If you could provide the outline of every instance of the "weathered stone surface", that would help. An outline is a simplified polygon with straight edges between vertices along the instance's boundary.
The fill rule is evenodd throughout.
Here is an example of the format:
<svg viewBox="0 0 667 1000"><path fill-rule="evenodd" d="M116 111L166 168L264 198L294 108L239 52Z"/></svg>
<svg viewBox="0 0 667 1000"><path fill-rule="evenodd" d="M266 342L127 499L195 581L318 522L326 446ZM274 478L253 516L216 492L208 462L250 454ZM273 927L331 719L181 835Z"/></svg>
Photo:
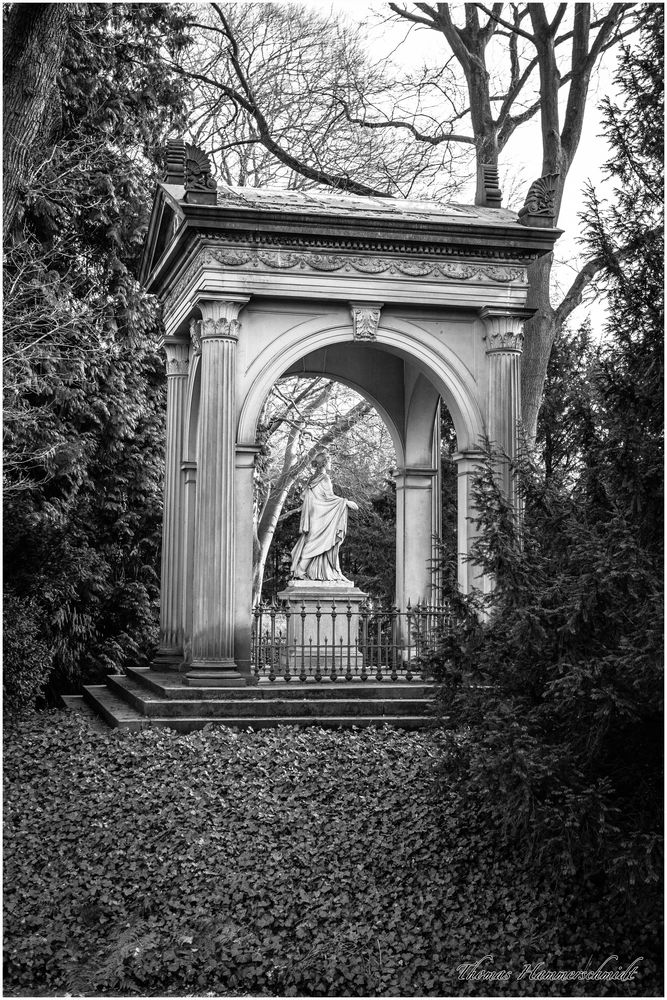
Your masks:
<svg viewBox="0 0 667 1000"><path fill-rule="evenodd" d="M339 675L344 675L349 664L352 671L357 672L362 668L363 658L356 643L359 627L360 606L368 595L353 585L345 583L334 584L326 582L292 580L278 596L286 603L289 610L287 629L287 647L286 656L290 671L298 674L303 670L311 674L317 671L330 672L334 667Z"/></svg>
<svg viewBox="0 0 667 1000"><path fill-rule="evenodd" d="M397 728L414 729L433 724L433 686L425 684L324 683L303 685L266 682L255 687L198 690L180 686L175 674L131 669L128 675L108 676L106 685L86 686L83 699L110 727L136 730L151 727L173 729L180 732L191 732L209 725L253 729L285 725L339 727L390 725Z"/></svg>
<svg viewBox="0 0 667 1000"><path fill-rule="evenodd" d="M159 186L147 240L141 280L163 302L169 381L168 428L160 654L155 666L187 662L183 701L225 685L231 693L250 676L250 572L252 565L252 475L258 424L267 393L284 373L338 379L358 389L381 413L394 443L397 460L396 600L400 608L433 595L430 562L439 501L437 420L440 399L452 415L457 437L459 497L457 536L460 586L465 591L490 584L467 559L475 533L471 483L483 437L491 437L512 459L517 450L521 353L529 264L552 249L560 231L549 228L549 177L533 186L521 217L498 206L500 194L493 171L480 174L480 204L471 206L220 185L216 193L206 158L177 141L169 146L166 181ZM291 645L319 651L321 668L327 670L341 636L326 633L333 599L344 622L343 647L347 647L347 593L293 594L288 598L294 619L305 605L309 621L328 602L318 638L311 628L304 642L291 621ZM355 594L349 625L355 634L360 597ZM502 472L505 490L514 497L508 467ZM293 663L303 665L303 649Z"/></svg>

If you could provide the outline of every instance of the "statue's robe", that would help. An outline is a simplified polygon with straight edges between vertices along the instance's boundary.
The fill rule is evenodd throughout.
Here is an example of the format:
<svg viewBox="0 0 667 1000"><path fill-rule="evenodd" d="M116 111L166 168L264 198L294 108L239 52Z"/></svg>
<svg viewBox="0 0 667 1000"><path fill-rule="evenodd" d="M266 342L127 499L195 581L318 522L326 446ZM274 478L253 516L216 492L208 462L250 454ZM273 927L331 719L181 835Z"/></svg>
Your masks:
<svg viewBox="0 0 667 1000"><path fill-rule="evenodd" d="M292 551L292 578L325 581L347 581L341 571L339 563L339 549L347 530L347 501L334 494L329 475L323 470L309 482L304 492L300 524L300 536Z"/></svg>

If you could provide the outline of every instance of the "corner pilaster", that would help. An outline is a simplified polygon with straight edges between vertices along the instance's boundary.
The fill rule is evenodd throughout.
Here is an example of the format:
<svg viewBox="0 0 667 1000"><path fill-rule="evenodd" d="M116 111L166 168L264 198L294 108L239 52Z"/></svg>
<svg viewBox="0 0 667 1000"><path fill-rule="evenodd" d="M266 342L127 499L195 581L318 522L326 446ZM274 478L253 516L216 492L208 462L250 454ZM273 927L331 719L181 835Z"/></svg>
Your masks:
<svg viewBox="0 0 667 1000"><path fill-rule="evenodd" d="M183 659L183 629L182 606L183 583L183 481L181 470L185 407L189 366L189 345L187 340L179 338L167 338L163 344L166 356L167 392L167 425L162 540L160 616L160 635L158 651L152 665L153 669L173 668Z"/></svg>

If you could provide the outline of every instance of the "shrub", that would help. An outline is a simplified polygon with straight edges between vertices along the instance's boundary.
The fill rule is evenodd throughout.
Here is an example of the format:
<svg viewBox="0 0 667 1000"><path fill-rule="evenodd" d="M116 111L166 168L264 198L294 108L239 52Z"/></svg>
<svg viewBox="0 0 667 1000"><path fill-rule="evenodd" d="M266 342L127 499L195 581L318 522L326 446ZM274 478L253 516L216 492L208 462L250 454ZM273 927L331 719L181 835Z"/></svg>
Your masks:
<svg viewBox="0 0 667 1000"><path fill-rule="evenodd" d="M5 717L33 707L45 688L51 667L52 657L47 645L41 636L39 610L34 601L6 592L3 598L3 709Z"/></svg>
<svg viewBox="0 0 667 1000"><path fill-rule="evenodd" d="M432 650L429 665L439 681L441 710L465 727L466 737L444 758L440 777L444 788L456 782L467 806L489 830L494 830L502 849L545 870L590 882L607 908L625 907L629 919L655 927L659 919L661 863L662 625L661 581L654 562L638 542L635 530L619 510L592 515L579 494L569 492L553 476L546 480L526 459L517 471L526 511L521 533L498 487L490 457L477 482L475 502L480 514L480 532L472 557L497 580L493 594L468 600L456 597L461 627Z"/></svg>
<svg viewBox="0 0 667 1000"><path fill-rule="evenodd" d="M12 737L5 750L5 995L133 995L422 996L507 995L508 984L459 979L456 966L492 954L494 968L521 971L523 964L544 960L550 968L577 968L615 952L624 963L644 955L636 982L553 984L553 995L634 995L657 983L649 932L627 927L622 910L599 911L594 890L567 875L535 874L501 852L494 836L468 808L456 782L440 788L433 781L434 766L443 753L455 751L461 738L441 731L406 733L390 730L329 731L286 727L254 733L212 728L186 736L163 731L92 733L84 721L59 712L32 715ZM527 978L511 983L520 995L539 995L544 986Z"/></svg>

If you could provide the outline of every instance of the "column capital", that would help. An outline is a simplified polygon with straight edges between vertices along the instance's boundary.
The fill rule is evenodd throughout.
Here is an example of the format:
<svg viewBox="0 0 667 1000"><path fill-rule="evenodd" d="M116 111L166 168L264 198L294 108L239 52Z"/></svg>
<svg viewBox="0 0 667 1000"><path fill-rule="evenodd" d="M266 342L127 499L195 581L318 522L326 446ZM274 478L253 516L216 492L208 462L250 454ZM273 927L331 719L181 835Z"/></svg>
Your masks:
<svg viewBox="0 0 667 1000"><path fill-rule="evenodd" d="M521 353L523 348L524 332L524 323L533 316L536 310L529 308L515 307L511 308L493 307L485 306L479 311L479 315L485 327L486 353L507 352Z"/></svg>
<svg viewBox="0 0 667 1000"><path fill-rule="evenodd" d="M163 345L166 356L166 372L168 377L177 376L183 377L188 375L189 365L189 343L185 338L164 338Z"/></svg>
<svg viewBox="0 0 667 1000"><path fill-rule="evenodd" d="M355 301L349 301L353 326L353 340L358 341L376 341L381 312L384 303Z"/></svg>
<svg viewBox="0 0 667 1000"><path fill-rule="evenodd" d="M197 297L196 304L202 315L202 321L195 321L191 329L191 338L194 330L193 343L207 339L225 339L238 340L240 325L238 318L240 311L249 300L249 296L238 296L203 292Z"/></svg>

